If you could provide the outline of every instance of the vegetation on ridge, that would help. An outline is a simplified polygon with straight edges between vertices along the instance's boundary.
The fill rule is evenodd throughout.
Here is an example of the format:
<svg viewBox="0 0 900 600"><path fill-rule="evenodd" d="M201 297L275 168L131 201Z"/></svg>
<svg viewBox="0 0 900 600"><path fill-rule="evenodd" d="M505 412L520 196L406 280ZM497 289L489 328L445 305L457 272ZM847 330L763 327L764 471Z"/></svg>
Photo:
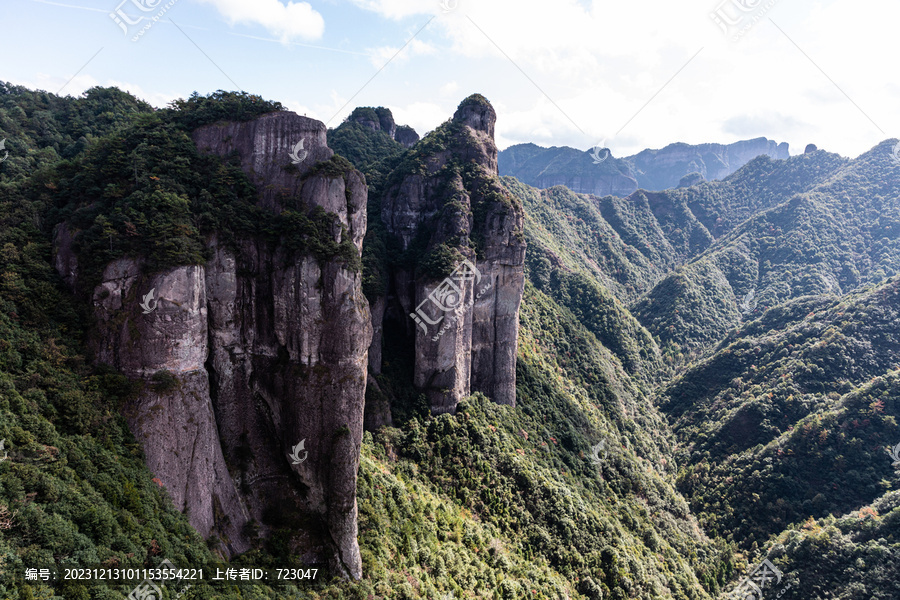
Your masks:
<svg viewBox="0 0 900 600"><path fill-rule="evenodd" d="M315 172L341 178L354 165L365 173L370 187L369 224L362 269L370 298L384 293L384 267L394 260L438 277L465 255L479 252L479 239L422 239L405 257L380 223L382 195L405 177L441 172L444 187L432 191L443 200L431 233L451 216L483 220L487 210L522 204L525 210L526 282L518 339L516 408L499 406L478 394L464 401L455 415L431 416L401 372L412 358L386 330L381 392L394 399L394 425L365 435L357 494L364 577L360 582L323 581L304 590L263 586L216 591L198 587L187 596L233 598L495 598L686 599L719 597L764 556L785 573L783 598L890 599L900 596L900 477L887 450L900 443L900 279L900 168L890 160L891 140L850 161L821 151L780 161L759 157L725 180L625 199L579 195L562 188L535 190L512 179L487 177L459 157L468 140L451 120L408 151L382 133L346 123L328 134L339 155ZM330 215L290 209L275 219L256 208L257 192L234 162L196 153L187 131L220 118L251 119L282 107L242 94L196 95L159 112L119 90L95 88L77 99L0 84L0 135L11 155L0 166L0 434L9 457L0 461L0 559L6 576L38 563L151 564L163 557L188 567L217 558L153 478L119 410L135 386L118 373L92 367L83 344L89 308L66 290L53 266L52 228L65 219L78 231L79 262L88 281L114 258L137 255L155 268L205 261L205 236L278 240L329 259L347 248L317 236L332 226ZM4 598L123 598L130 590L71 584L26 582L0 579ZM292 557L275 543L238 558L232 564L288 564ZM459 190L476 190L466 205Z"/></svg>

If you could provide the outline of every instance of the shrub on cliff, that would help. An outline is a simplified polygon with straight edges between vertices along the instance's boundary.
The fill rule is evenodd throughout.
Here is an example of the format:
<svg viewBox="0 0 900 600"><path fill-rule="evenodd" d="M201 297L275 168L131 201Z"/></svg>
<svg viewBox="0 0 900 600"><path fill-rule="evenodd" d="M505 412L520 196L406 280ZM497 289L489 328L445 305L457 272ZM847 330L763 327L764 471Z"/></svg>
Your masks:
<svg viewBox="0 0 900 600"><path fill-rule="evenodd" d="M224 120L233 121L249 121L267 113L284 110L283 105L279 102L265 100L261 96L249 94L246 92L220 91L203 96L195 92L187 99L178 99L173 101L168 109L163 110L169 114L172 121L187 130L192 130L204 125Z"/></svg>

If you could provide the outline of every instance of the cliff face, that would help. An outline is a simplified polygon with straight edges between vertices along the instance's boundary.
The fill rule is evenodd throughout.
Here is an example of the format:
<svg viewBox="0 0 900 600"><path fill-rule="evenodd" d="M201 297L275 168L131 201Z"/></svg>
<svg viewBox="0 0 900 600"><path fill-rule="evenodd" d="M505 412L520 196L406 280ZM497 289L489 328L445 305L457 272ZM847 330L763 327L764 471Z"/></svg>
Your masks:
<svg viewBox="0 0 900 600"><path fill-rule="evenodd" d="M348 118L348 121L357 123L375 131L382 131L395 141L408 148L412 146L419 140L419 136L412 127L405 125L396 125L391 110L384 107L371 108L361 107L354 110Z"/></svg>
<svg viewBox="0 0 900 600"><path fill-rule="evenodd" d="M205 268L197 266L186 266L147 276L133 259L121 259L109 264L93 294L95 322L93 345L97 362L114 366L130 378L144 381L144 389L127 408L126 415L135 438L142 444L148 467L164 485L177 508L189 512L192 525L205 537L215 534L224 541L226 554L240 553L250 548L243 530L250 516L226 467L220 443L210 395L210 380L206 366L209 355L206 280ZM140 306L143 295L154 289L155 309L146 316ZM57 256L70 256L68 247L62 246ZM217 513L229 515L228 521L216 518Z"/></svg>
<svg viewBox="0 0 900 600"><path fill-rule="evenodd" d="M214 236L209 240L212 257L207 263L148 274L132 259L110 263L92 296L96 321L93 344L97 358L146 383L129 410L129 421L151 468L202 535L218 534L228 555L249 550L254 532L265 538L276 530L289 533L291 548L307 563L326 564L337 574L360 578L361 562L357 541L356 481L361 441L368 347L372 329L359 271L339 257L325 258L289 251L284 243L244 238L226 246ZM243 169L260 190L260 203L276 213L289 206L306 213L319 206L336 217L330 234L360 250L366 227L366 183L355 169L339 173L312 167L330 156L323 123L288 113L272 113L250 122L213 124L194 131L193 139L199 150L225 155L236 151ZM57 236L57 268L72 281L78 275L68 231L63 227Z"/></svg>
<svg viewBox="0 0 900 600"><path fill-rule="evenodd" d="M384 225L415 264L395 265L390 275L390 284L385 304L377 299L378 315L395 322L415 349L414 385L427 396L433 413L452 412L463 397L480 390L498 403L515 405L515 363L519 308L524 286L524 214L520 203L502 187L497 177L497 151L493 138L496 115L489 103L480 96L472 96L462 103L452 119L419 143L383 196L381 217ZM378 356L383 323L375 321L372 356ZM377 374L381 365L373 363L370 368Z"/></svg>

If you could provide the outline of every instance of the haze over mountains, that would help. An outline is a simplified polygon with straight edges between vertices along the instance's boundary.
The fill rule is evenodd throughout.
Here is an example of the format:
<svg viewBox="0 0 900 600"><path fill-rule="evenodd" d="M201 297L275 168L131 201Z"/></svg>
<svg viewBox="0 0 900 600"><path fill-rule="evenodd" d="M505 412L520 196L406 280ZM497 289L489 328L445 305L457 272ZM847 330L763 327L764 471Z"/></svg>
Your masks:
<svg viewBox="0 0 900 600"><path fill-rule="evenodd" d="M567 147L542 148L530 143L511 146L499 153L499 174L515 177L524 183L543 189L562 184L575 192L603 196L608 195L627 196L639 188L654 191L694 184L704 180L718 180L726 177L757 156L764 154L777 159L787 159L789 155L787 142L779 144L765 138L755 138L726 145L713 143L694 145L674 143L658 150L646 149L633 156L616 159L606 147L583 151Z"/></svg>
<svg viewBox="0 0 900 600"><path fill-rule="evenodd" d="M473 93L442 125L418 139L382 107L361 107L335 129L246 92L195 95L160 111L115 88L95 88L74 99L0 83L0 134L10 155L0 165L0 430L9 458L0 462L0 546L7 576L36 564L157 565L164 557L184 568L213 563L321 568L317 581L257 585L251 593L273 598L714 599L761 582L766 598L895 600L900 594L900 457L891 457L900 441L900 167L892 139L851 160L819 149L791 158L783 145L763 139L727 146L678 144L596 164L587 152L520 145L499 153L493 140L498 116L488 99ZM130 587L0 578L0 590L8 597L126 598ZM247 598L248 589L202 581L189 592L200 598ZM765 559L778 574L762 582L746 578ZM588 187L589 194L551 183L555 176Z"/></svg>

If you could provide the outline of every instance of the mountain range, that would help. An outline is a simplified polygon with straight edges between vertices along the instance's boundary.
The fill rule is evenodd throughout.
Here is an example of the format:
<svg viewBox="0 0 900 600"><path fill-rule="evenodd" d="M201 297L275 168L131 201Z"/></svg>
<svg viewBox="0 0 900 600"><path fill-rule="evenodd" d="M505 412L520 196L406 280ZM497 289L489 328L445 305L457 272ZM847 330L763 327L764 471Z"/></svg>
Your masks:
<svg viewBox="0 0 900 600"><path fill-rule="evenodd" d="M608 148L597 147L587 152L568 147L543 148L530 143L511 146L499 153L499 169L501 175L514 177L531 186L544 189L560 185L567 187L575 192L604 196L609 195L626 196L639 189L655 191L678 187L685 187L702 181L723 179L757 156L766 155L775 159L785 159L789 157L788 145L763 138L758 138L725 145L712 143L695 145L674 143L658 150L647 149L635 155L622 158L614 158Z"/></svg>
<svg viewBox="0 0 900 600"><path fill-rule="evenodd" d="M524 145L498 152L494 138L498 115L486 97L473 93L443 124L420 138L382 107L360 107L335 129L248 93L195 94L160 111L116 88L94 88L74 99L0 83L0 134L10 155L0 165L0 429L7 457L0 461L0 587L5 597L127 598L129 586L21 577L32 566L202 566L317 568L316 581L239 586L196 581L187 593L199 598L469 598L711 599L729 596L889 600L900 597L900 301L900 170L889 139L852 160L820 149L789 157L784 146L762 139L729 146L680 144L596 164L589 153ZM551 180L581 167L582 182Z"/></svg>

